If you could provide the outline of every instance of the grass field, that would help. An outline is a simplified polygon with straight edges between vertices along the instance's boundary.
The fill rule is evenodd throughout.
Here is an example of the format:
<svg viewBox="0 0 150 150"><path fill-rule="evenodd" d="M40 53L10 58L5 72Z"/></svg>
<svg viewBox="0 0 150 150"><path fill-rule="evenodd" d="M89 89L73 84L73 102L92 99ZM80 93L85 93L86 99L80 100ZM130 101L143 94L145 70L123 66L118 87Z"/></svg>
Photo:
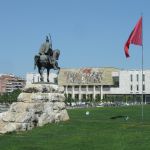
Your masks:
<svg viewBox="0 0 150 150"><path fill-rule="evenodd" d="M66 122L62 122L57 124L49 124L43 127L33 129L32 131L23 132L6 134L4 135L0 135L0 150L101 150L150 150L150 106L144 106L144 119L141 123L141 106L135 106L133 107L116 107L80 109L68 110L69 116L70 116L70 120ZM126 120L122 118L114 119L110 119L110 117L118 115L128 115L130 119ZM88 116L85 115L86 110L90 112L90 115Z"/></svg>

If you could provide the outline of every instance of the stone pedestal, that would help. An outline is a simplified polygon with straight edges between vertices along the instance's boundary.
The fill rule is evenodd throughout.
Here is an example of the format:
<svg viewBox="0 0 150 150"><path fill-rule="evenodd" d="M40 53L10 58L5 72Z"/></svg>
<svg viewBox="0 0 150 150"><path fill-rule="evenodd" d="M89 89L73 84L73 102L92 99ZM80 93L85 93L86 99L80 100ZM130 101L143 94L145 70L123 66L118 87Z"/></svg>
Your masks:
<svg viewBox="0 0 150 150"><path fill-rule="evenodd" d="M26 86L23 91L18 97L18 101L13 103L8 111L0 114L0 133L3 133L17 131L26 131L38 126L42 126L48 123L64 121L68 120L69 118L64 101L65 99L63 92L64 92L64 88L57 85L51 84L46 84L42 83L44 84L31 84Z"/></svg>

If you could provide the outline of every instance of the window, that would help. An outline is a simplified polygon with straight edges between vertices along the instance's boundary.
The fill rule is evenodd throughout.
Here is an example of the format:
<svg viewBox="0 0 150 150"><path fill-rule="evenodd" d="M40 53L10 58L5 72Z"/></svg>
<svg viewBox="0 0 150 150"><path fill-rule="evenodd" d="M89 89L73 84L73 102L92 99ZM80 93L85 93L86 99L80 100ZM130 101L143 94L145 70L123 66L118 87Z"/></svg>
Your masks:
<svg viewBox="0 0 150 150"><path fill-rule="evenodd" d="M114 87L118 87L119 85L119 77L113 77L113 85Z"/></svg>
<svg viewBox="0 0 150 150"><path fill-rule="evenodd" d="M74 90L77 91L79 91L79 86L74 86Z"/></svg>
<svg viewBox="0 0 150 150"><path fill-rule="evenodd" d="M87 97L88 99L92 100L93 98L93 94L88 94Z"/></svg>
<svg viewBox="0 0 150 150"><path fill-rule="evenodd" d="M96 91L100 91L100 86L98 85L96 85L95 88Z"/></svg>
<svg viewBox="0 0 150 150"><path fill-rule="evenodd" d="M68 86L68 91L72 91L72 86Z"/></svg>
<svg viewBox="0 0 150 150"><path fill-rule="evenodd" d="M93 91L93 86L91 85L88 86L88 91Z"/></svg>
<svg viewBox="0 0 150 150"><path fill-rule="evenodd" d="M75 94L75 99L78 100L79 98L79 94Z"/></svg>
<svg viewBox="0 0 150 150"><path fill-rule="evenodd" d="M143 74L143 81L145 81L145 74Z"/></svg>
<svg viewBox="0 0 150 150"><path fill-rule="evenodd" d="M137 87L137 91L139 91L139 85L135 86Z"/></svg>
<svg viewBox="0 0 150 150"><path fill-rule="evenodd" d="M143 84L143 91L145 91L145 84Z"/></svg>
<svg viewBox="0 0 150 150"><path fill-rule="evenodd" d="M139 80L139 75L138 74L136 75L137 81L138 83Z"/></svg>
<svg viewBox="0 0 150 150"><path fill-rule="evenodd" d="M82 94L82 99L85 100L86 100L86 94Z"/></svg>
<svg viewBox="0 0 150 150"><path fill-rule="evenodd" d="M132 92L133 88L133 85L130 85L130 89Z"/></svg>
<svg viewBox="0 0 150 150"><path fill-rule="evenodd" d="M86 86L81 86L81 91L86 91Z"/></svg>
<svg viewBox="0 0 150 150"><path fill-rule="evenodd" d="M131 83L133 80L133 75L131 73L130 78Z"/></svg>
<svg viewBox="0 0 150 150"><path fill-rule="evenodd" d="M74 87L78 89L79 87L80 86L76 86Z"/></svg>

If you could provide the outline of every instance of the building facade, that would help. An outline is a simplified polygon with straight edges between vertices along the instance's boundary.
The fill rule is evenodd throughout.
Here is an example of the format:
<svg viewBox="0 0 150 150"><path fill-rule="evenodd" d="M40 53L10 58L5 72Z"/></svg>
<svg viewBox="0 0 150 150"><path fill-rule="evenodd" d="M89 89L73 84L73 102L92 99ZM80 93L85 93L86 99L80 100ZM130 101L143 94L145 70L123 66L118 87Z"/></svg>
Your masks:
<svg viewBox="0 0 150 150"><path fill-rule="evenodd" d="M82 68L60 69L60 71L58 77L58 84L62 86L64 86L65 92L65 94L73 99L79 99L77 100L81 101L84 99L96 99L97 97L101 100L103 100L106 96L111 95L118 95L139 96L143 93L144 97L144 101L150 102L150 70L144 70L143 72L143 78L142 76L142 71L140 70L122 70L115 68L109 67L105 67L107 68ZM39 80L39 74L35 74L29 73L31 74L27 74L27 83L31 83L40 81ZM56 79L57 75L51 73L50 76L50 82L54 82L55 78ZM46 73L44 76L44 80L46 81Z"/></svg>
<svg viewBox="0 0 150 150"><path fill-rule="evenodd" d="M98 96L102 99L103 99L104 93L105 91L103 90L108 90L108 88L113 86L117 83L113 83L115 82L115 75L113 78L112 73L112 72L117 73L119 70L115 68L81 68L77 69L61 69L58 78L58 83L63 86L64 86L66 95L69 96L74 99L78 99L80 100L89 98L94 99Z"/></svg>
<svg viewBox="0 0 150 150"><path fill-rule="evenodd" d="M22 89L25 85L26 81L23 79L12 74L1 74L0 77L0 94L7 93L11 92L17 89Z"/></svg>

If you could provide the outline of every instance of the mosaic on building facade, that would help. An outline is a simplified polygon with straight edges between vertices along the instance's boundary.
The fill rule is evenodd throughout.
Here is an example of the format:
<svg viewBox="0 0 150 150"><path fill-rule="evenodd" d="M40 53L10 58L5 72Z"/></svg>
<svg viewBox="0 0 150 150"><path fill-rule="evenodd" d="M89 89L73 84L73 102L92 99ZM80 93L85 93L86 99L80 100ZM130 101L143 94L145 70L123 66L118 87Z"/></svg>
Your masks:
<svg viewBox="0 0 150 150"><path fill-rule="evenodd" d="M112 73L113 71L117 71L117 69L113 68L82 68L78 69L62 69L60 70L59 79L58 77L59 84L64 85L85 85L112 85L113 83L112 77Z"/></svg>

